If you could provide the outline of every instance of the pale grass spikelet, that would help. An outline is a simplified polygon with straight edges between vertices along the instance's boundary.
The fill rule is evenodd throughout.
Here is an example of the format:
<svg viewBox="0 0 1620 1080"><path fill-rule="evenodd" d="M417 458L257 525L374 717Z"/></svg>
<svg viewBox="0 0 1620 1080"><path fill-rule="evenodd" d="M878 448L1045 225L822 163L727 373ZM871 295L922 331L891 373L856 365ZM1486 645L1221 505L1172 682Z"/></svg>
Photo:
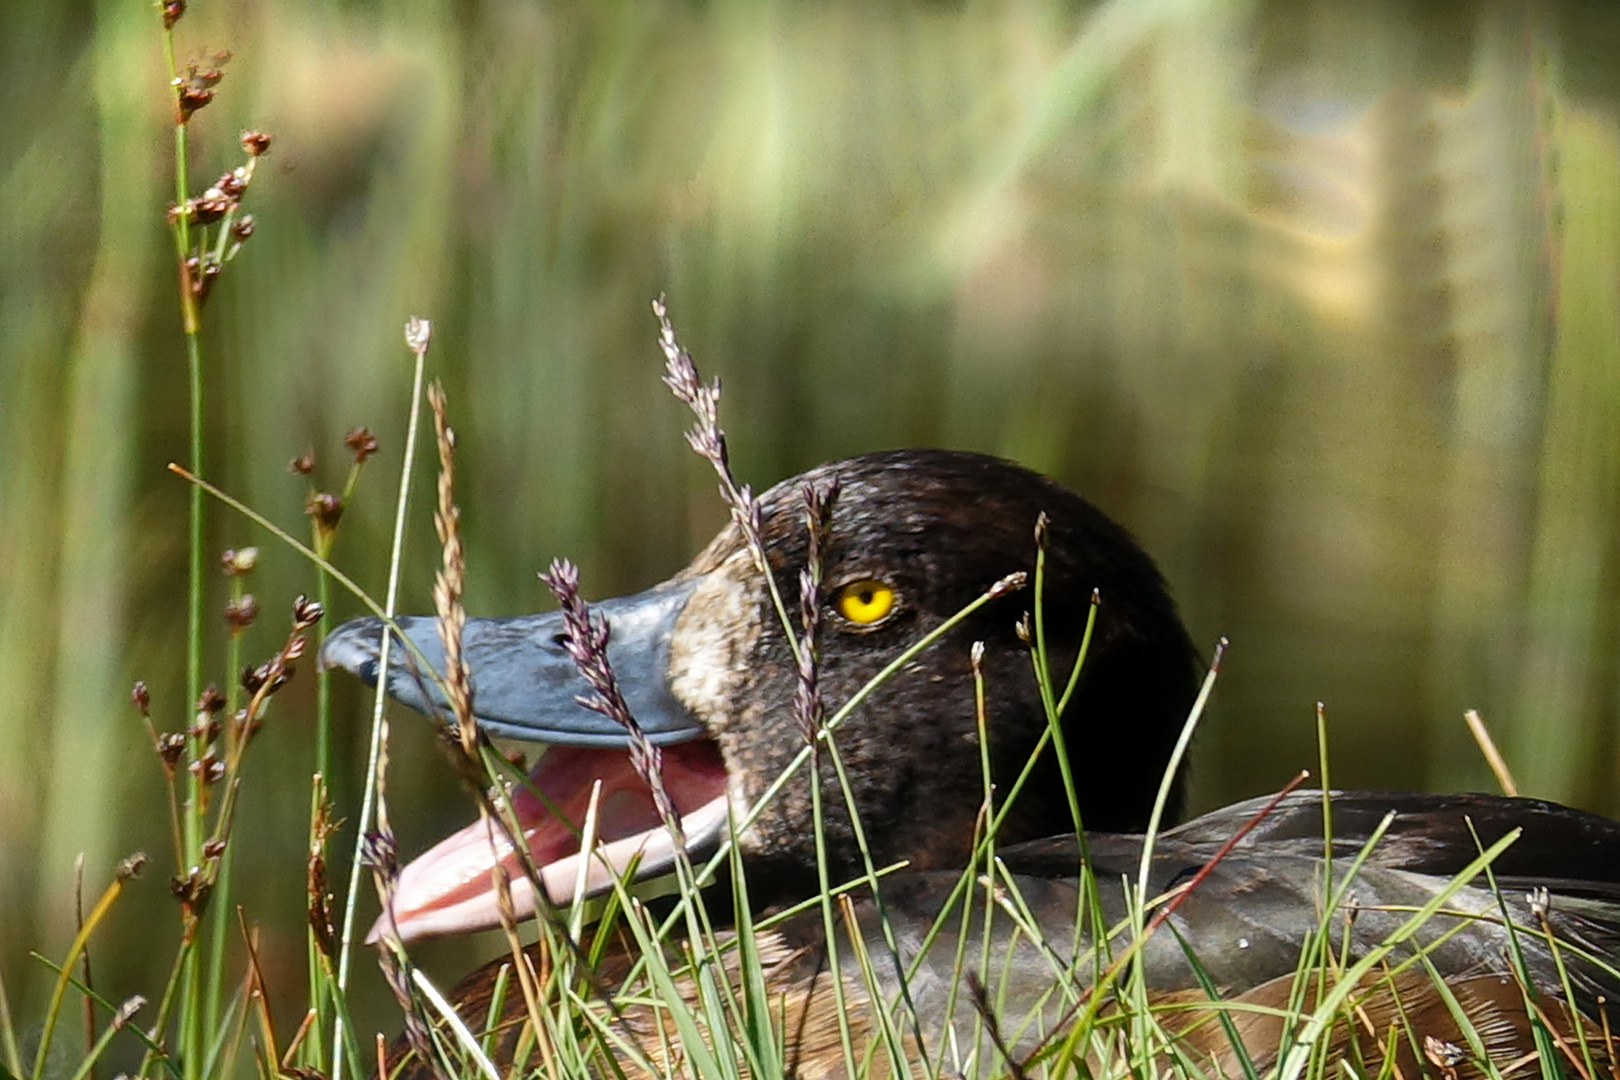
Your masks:
<svg viewBox="0 0 1620 1080"><path fill-rule="evenodd" d="M462 750L471 759L477 752L477 730L473 720L471 675L464 655L463 642L466 614L462 599L465 585L465 554L459 530L459 510L454 500L454 462L455 436L447 421L445 393L440 382L436 381L428 387L427 396L432 411L440 466L437 483L437 503L434 514L434 523L441 545L441 568L436 574L433 594L439 633L446 657L445 688L455 719Z"/></svg>

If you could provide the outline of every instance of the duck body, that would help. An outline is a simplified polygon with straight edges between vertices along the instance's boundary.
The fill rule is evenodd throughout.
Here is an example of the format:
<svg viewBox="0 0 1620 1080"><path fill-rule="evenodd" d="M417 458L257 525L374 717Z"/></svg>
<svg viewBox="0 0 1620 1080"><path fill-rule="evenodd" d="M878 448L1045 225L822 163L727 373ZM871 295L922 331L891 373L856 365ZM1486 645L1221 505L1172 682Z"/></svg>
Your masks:
<svg viewBox="0 0 1620 1080"><path fill-rule="evenodd" d="M763 939L771 992L783 1000L796 1075L838 1075L844 1061L830 994L835 969L850 999L908 1000L912 1040L930 1054L945 1042L983 1056L986 1030L962 984L959 934L989 945L1011 1031L1022 1014L1053 1024L1083 991L1076 980L1118 949L1143 855L1143 830L1196 688L1195 652L1156 567L1123 530L1074 493L1011 463L973 454L908 449L823 465L760 496L767 579L734 522L677 577L640 595L597 605L609 628L607 652L632 711L663 757L663 776L694 852L718 845L732 820L750 822L736 838L754 907L765 910L819 893L813 785L819 785L826 870L834 883L863 874L862 834L874 865L908 864L856 899L835 965L819 910L792 917ZM1239 803L1159 835L1147 863L1146 897L1186 894L1133 961L1153 995L1288 995L1305 946L1326 927L1334 965L1388 957L1390 986L1428 971L1496 1017L1504 1061L1522 1045L1533 1014L1513 973L1553 999L1573 993L1571 1031L1620 995L1620 823L1550 804L1491 796L1295 792L1270 809ZM644 876L670 866L673 846L625 752L626 731L575 701L582 692L556 614L468 622L464 638L478 721L490 732L549 744L514 803L549 899L564 902L582 877L598 891L635 858ZM392 918L403 938L484 928L499 923L489 869L506 864L520 916L544 902L503 844L472 828L445 841L403 871ZM798 669L769 586L796 612L811 533L802 510L807 489L831 501L821 553L816 688L830 707L864 694L830 738L848 781L847 795L831 768L790 770L805 746ZM1078 837L1027 645L1014 628L1035 603L1031 588L996 597L957 623L949 620L1011 573L1035 571L1037 517L1046 532L1039 609L1058 686L1077 658L1097 593L1094 633L1061 727L1085 838ZM964 871L977 857L982 808L1000 808L1032 759L1028 778L996 831L996 886L977 907L960 901ZM379 682L379 622L357 619L329 636L322 661ZM400 649L384 678L391 694L424 711L442 711L444 699ZM593 779L601 781L600 857L580 858L576 832ZM1523 834L1495 862L1496 883L1456 880L1485 848L1517 828ZM499 961L457 989L463 1014L477 1028ZM427 664L443 666L434 619L398 621ZM1435 1031L1459 1037L1450 1005L1420 978L1408 989L1428 1001ZM887 679L868 685L896 656L941 627L945 632ZM1411 914L1444 895L1443 912L1402 936ZM1212 1044L1205 1053L1231 1073L1233 1049ZM981 717L975 694L975 645L986 693ZM647 1048L668 1042L646 1018ZM1040 1039L1009 1035L1007 1053ZM1545 928L1570 946L1555 957ZM1279 1032L1258 1024L1257 1045ZM936 921L947 928L923 947Z"/></svg>
<svg viewBox="0 0 1620 1080"><path fill-rule="evenodd" d="M1314 988L1297 998L1305 943L1327 928L1327 954L1340 966L1329 986L1366 957L1384 957L1353 1001L1368 1030L1332 1032L1337 1053L1360 1037L1359 1059L1378 1064L1392 1030L1466 1047L1470 1033L1481 1039L1491 1063L1464 1061L1460 1076L1539 1075L1532 1057L1534 1012L1571 1047L1576 1015L1591 1019L1620 995L1620 873L1620 823L1546 802L1497 796L1362 791L1329 793L1331 825L1324 829L1322 792L1300 790L1276 802L1262 797L1206 814L1156 838L1149 862L1148 897L1186 895L1162 929L1148 936L1135 962L1153 1005L1183 1010L1181 1049L1220 1075L1243 1076L1228 1036L1207 1008L1212 986L1236 1019L1251 1064L1267 1069L1285 1043L1279 1013L1312 1009ZM910 1050L951 1047L958 1072L975 1057L999 1073L999 1054L1030 1055L1074 1014L1074 1003L1132 940L1127 897L1135 888L1145 839L1140 835L1092 833L1083 842L1071 834L999 849L994 901L978 883L964 903L959 871L897 873L883 884L882 902L863 894L845 923L832 956L818 909L801 913L758 937L767 990L789 1039L789 1076L845 1076L832 974L836 969L858 1056L879 1042L880 1016L905 1029ZM518 1048L526 1008L508 998L499 1017L487 1016L491 990L511 961L503 957L465 979L452 994L473 1030L505 1031L498 1048L506 1061ZM666 1016L633 1005L620 1018L625 1031L662 1067L672 1064L659 1050L679 1038ZM986 982L1007 1045L996 1049L964 984L964 969ZM1494 880L1459 880L1480 851L1513 832L1521 833L1493 862ZM1397 1046L1397 1067L1414 1076L1426 1066L1408 1034ZM1562 952L1556 959L1532 907L1537 890L1546 890L1545 916ZM1445 895L1440 912L1408 930L1413 914ZM1593 1031L1595 1061L1610 1061L1614 1049ZM616 980L627 970L628 947L605 975ZM1330 915L1323 898L1336 881L1342 891ZM405 1076L425 1080L432 1074L417 1062ZM981 970L975 957L982 947L993 961ZM1574 996L1573 1011L1563 1001L1565 977ZM1469 1018L1465 1031L1447 997ZM969 942L966 966L957 950Z"/></svg>

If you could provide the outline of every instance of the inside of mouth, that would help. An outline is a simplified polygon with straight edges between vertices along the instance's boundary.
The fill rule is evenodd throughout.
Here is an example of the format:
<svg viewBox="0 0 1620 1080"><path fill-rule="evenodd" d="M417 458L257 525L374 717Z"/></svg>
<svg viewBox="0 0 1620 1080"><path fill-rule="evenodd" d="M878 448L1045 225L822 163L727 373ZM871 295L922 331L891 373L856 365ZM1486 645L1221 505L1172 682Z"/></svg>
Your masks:
<svg viewBox="0 0 1620 1080"><path fill-rule="evenodd" d="M588 895L603 891L638 861L638 877L661 872L674 862L674 843L654 803L648 783L636 772L626 750L548 746L529 773L529 784L513 789L510 802L550 902L566 905L579 890ZM392 904L393 920L402 939L489 928L500 924L500 916L492 870L499 864L508 879L516 916L523 919L536 909L533 889L520 859L497 826L476 822L447 838L402 869ZM689 843L715 834L726 818L726 773L717 747L710 740L700 739L662 748L662 779ZM580 844L595 785L599 784L595 822L597 844L590 859L581 857ZM381 934L389 917L386 912L372 931L372 940Z"/></svg>

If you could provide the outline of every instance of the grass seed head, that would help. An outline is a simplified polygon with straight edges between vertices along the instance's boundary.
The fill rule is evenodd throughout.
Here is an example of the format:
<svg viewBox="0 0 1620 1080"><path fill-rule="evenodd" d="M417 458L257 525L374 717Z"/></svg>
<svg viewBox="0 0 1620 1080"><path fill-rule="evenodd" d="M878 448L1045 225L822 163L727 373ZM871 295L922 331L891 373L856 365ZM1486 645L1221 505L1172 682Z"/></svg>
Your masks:
<svg viewBox="0 0 1620 1080"><path fill-rule="evenodd" d="M254 594L246 593L239 598L228 601L224 608L224 616L233 634L239 634L252 625L258 614L258 603Z"/></svg>
<svg viewBox="0 0 1620 1080"><path fill-rule="evenodd" d="M375 435L367 428L362 426L351 429L345 436L344 442L354 455L355 465L362 465L368 457L376 453L379 448L379 442Z"/></svg>
<svg viewBox="0 0 1620 1080"><path fill-rule="evenodd" d="M227 576L241 576L252 572L256 567L259 552L257 548L252 546L239 549L225 549L221 557L222 568Z"/></svg>

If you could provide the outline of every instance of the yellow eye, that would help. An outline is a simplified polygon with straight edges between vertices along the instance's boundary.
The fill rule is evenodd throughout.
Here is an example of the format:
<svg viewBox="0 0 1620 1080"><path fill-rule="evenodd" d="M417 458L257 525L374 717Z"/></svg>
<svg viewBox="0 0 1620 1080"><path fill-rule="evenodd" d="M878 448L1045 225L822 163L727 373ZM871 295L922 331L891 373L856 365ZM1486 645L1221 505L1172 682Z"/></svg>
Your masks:
<svg viewBox="0 0 1620 1080"><path fill-rule="evenodd" d="M838 613L850 622L860 626L872 625L884 619L894 608L896 597L894 590L888 585L875 579L864 579L841 586L833 595L833 604Z"/></svg>

